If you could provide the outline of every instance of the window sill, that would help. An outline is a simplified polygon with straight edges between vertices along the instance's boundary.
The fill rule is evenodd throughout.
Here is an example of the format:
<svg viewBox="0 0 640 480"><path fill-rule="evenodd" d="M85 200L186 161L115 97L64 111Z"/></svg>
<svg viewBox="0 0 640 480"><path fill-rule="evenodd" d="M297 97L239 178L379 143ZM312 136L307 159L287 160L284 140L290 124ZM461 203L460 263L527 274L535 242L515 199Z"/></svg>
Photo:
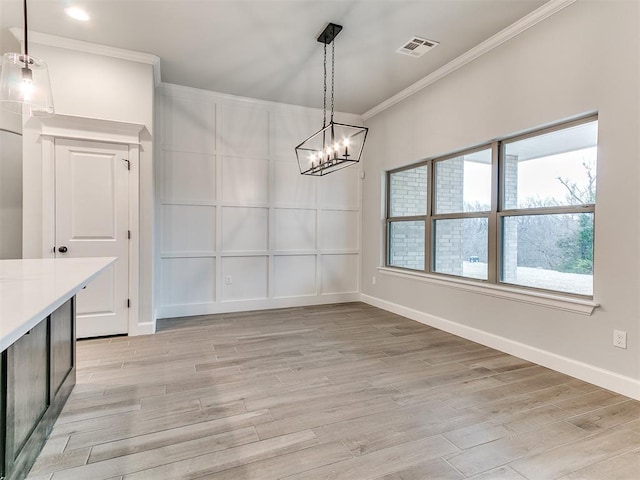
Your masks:
<svg viewBox="0 0 640 480"><path fill-rule="evenodd" d="M379 266L377 270L383 274L405 278L411 278L428 283L458 289L488 296L556 309L589 316L600 305L594 301L567 296L546 293L500 285L484 283L458 278L441 277L443 276Z"/></svg>

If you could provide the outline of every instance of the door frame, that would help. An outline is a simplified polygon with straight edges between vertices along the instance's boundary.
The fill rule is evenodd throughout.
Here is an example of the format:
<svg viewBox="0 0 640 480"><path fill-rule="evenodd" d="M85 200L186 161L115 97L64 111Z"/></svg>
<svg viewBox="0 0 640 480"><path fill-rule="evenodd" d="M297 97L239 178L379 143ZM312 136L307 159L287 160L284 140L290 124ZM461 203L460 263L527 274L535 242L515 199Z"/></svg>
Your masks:
<svg viewBox="0 0 640 480"><path fill-rule="evenodd" d="M128 335L139 334L138 320L139 316L139 240L140 236L139 217L139 181L140 135L145 125L63 115L56 115L52 117L41 119L42 171L42 258L54 258L55 240L55 139L69 139L94 142L122 144L127 145L130 165L129 190L129 229L132 235L129 243L128 292L131 303L128 321Z"/></svg>

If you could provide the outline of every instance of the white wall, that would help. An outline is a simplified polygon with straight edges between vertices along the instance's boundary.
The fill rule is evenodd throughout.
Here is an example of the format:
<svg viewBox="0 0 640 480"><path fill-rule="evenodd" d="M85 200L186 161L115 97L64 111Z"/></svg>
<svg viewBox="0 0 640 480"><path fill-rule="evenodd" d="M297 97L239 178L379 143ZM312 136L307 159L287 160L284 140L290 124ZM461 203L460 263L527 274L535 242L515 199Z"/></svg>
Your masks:
<svg viewBox="0 0 640 480"><path fill-rule="evenodd" d="M351 167L323 178L300 176L293 147L321 127L321 111L229 96L166 84L158 89L160 141L158 156L160 266L159 317L165 317L355 300L359 298L359 244L360 190L359 167ZM347 123L362 123L357 116L340 116Z"/></svg>
<svg viewBox="0 0 640 480"><path fill-rule="evenodd" d="M370 132L366 153L363 211L362 289L364 298L391 309L402 309L425 321L444 325L461 334L481 339L612 388L640 397L639 241L640 200L637 187L640 179L639 136L640 3L636 2L599 2L579 1L448 76L368 120ZM381 178L386 170L585 113L599 111L599 151L596 219L594 300L601 304L590 317L483 295L380 272L383 231L381 200ZM624 350L612 347L613 328L628 332L628 348Z"/></svg>
<svg viewBox="0 0 640 480"><path fill-rule="evenodd" d="M9 130L4 130L0 126L0 259L12 259L21 258L22 248L22 138L20 134Z"/></svg>
<svg viewBox="0 0 640 480"><path fill-rule="evenodd" d="M139 269L140 273L139 298L139 324L145 326L150 334L154 327L154 298L153 294L154 274L154 179L153 168L154 98L155 85L152 65L144 63L40 44L35 39L30 42L30 53L43 59L49 67L56 113L66 115L139 124L145 127L141 134L140 173L140 223L139 227L140 239ZM48 232L43 232L43 220L42 185L42 147L39 135L41 126L38 118L26 119L23 128L23 175L24 179L23 254L24 258L37 258L43 255L42 243Z"/></svg>
<svg viewBox="0 0 640 480"><path fill-rule="evenodd" d="M0 109L0 259L21 258L22 250L22 142L21 136L22 128L22 116ZM20 46L7 29L0 31L0 55L7 52L19 50ZM0 15L3 10L0 5Z"/></svg>

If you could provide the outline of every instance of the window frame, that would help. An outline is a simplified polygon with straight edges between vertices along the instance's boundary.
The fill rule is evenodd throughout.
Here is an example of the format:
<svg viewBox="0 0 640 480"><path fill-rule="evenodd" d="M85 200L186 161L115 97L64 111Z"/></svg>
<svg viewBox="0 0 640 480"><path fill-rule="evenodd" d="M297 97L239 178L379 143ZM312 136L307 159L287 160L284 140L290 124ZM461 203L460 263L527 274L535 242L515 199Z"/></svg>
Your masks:
<svg viewBox="0 0 640 480"><path fill-rule="evenodd" d="M595 203L562 206L522 208L504 208L505 174L505 153L507 145L518 141L543 135L585 124L598 121L598 113L593 113L567 121L560 122L550 126L534 129L524 133L502 138L444 155L427 158L415 163L386 171L384 253L384 267L414 274L425 274L446 280L469 282L520 290L583 300L592 300L595 296L529 286L506 282L503 278L503 218L508 217L539 215L570 214L589 213L593 215L594 233L593 244L594 268L592 276L595 277L595 267L596 219L595 210L597 199ZM436 213L436 167L437 163L491 148L491 210L479 212ZM437 220L457 219L460 218L488 218L487 280L435 271L435 224ZM391 206L391 175L400 172L417 168L425 165L427 169L427 202L425 215L411 216L390 216ZM391 224L400 221L423 221L425 226L424 253L424 269L420 270L390 264L391 245L390 236Z"/></svg>
<svg viewBox="0 0 640 480"><path fill-rule="evenodd" d="M430 165L431 177L432 181L428 181L428 185L431 190L427 196L431 198L431 209L426 212L430 215L430 240L431 246L430 250L429 261L425 260L425 264L429 263L429 268L426 273L449 276L450 277L489 282L492 277L490 264L491 254L491 222L490 218L494 208L494 204L493 187L495 183L493 178L495 169L494 165L495 161L494 157L495 153L495 141L441 157L431 158ZM437 202L436 173L436 164L442 162L485 150L491 150L491 205L489 210L477 212L436 213ZM436 231L435 225L437 220L462 219L467 218L488 218L488 243L487 280L439 272L435 270L436 257L436 241L435 237Z"/></svg>
<svg viewBox="0 0 640 480"><path fill-rule="evenodd" d="M430 165L428 160L395 169L387 172L386 177L386 191L385 208L386 212L385 231L385 266L393 268L399 268L410 271L427 271L429 259L427 238L429 238L430 232L427 221L431 206L431 201L429 191L427 191L426 200L425 215L401 216L396 216L392 217L388 214L391 212L391 175L399 172L416 169L421 167L426 166L427 180L427 188L429 188L432 173L430 169ZM391 229L391 224L395 222L402 222L405 221L423 221L425 225L424 260L424 270L418 270L391 264L391 243L390 239Z"/></svg>

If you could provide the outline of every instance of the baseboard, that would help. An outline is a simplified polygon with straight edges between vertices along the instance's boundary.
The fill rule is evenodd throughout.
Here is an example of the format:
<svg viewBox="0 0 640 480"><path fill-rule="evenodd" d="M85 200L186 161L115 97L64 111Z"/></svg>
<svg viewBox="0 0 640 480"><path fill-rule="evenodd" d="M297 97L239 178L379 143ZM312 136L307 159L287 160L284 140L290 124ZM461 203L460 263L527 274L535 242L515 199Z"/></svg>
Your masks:
<svg viewBox="0 0 640 480"><path fill-rule="evenodd" d="M362 294L361 301L368 304L453 334L540 365L640 401L640 380L629 377L525 344L423 312L371 296Z"/></svg>
<svg viewBox="0 0 640 480"><path fill-rule="evenodd" d="M280 298L217 302L182 305L169 305L159 307L157 311L157 319L180 317L237 312L296 307L360 301L360 294L356 292L351 293L331 294L316 296L307 296Z"/></svg>
<svg viewBox="0 0 640 480"><path fill-rule="evenodd" d="M155 333L155 322L150 322L140 323L130 327L130 331L128 333L129 336L147 335Z"/></svg>

